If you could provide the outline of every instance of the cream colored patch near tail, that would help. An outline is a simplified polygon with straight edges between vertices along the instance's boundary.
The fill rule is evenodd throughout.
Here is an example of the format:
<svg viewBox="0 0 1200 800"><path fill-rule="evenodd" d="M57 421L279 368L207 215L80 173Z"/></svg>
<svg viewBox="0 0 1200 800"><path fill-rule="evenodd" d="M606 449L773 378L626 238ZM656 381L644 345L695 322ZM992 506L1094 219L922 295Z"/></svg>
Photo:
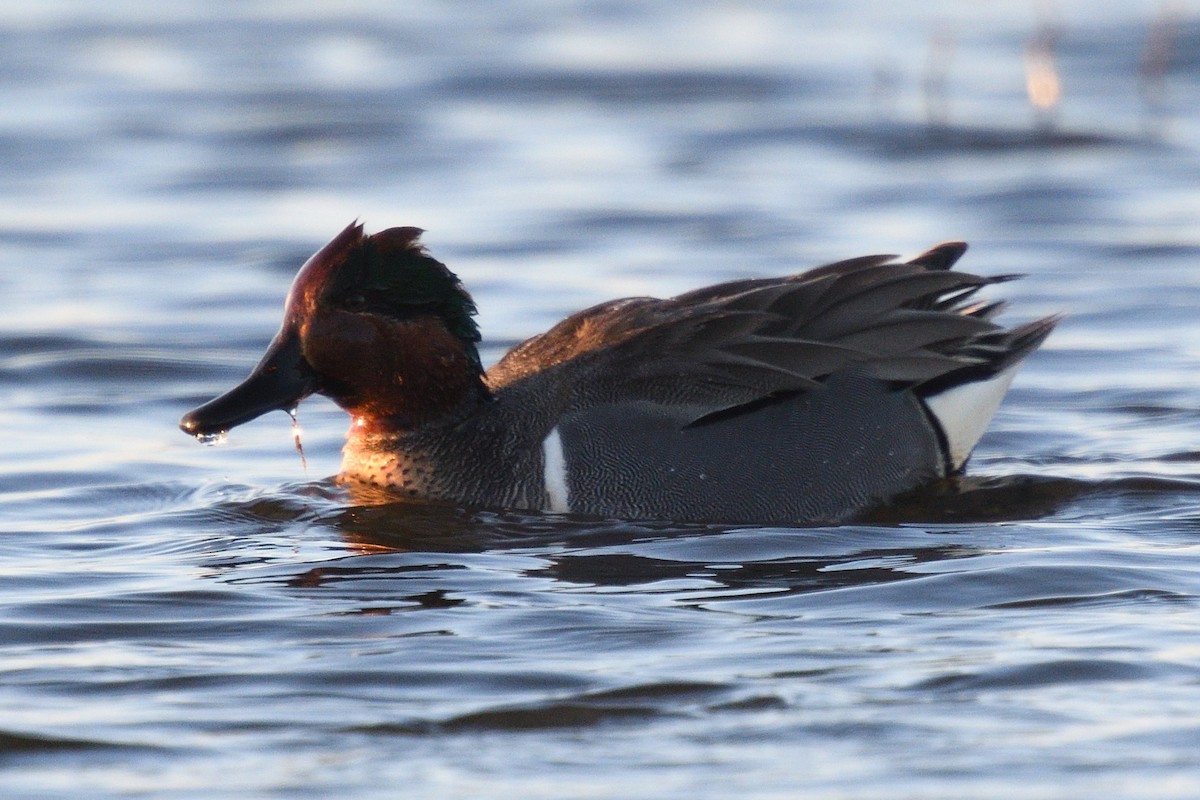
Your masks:
<svg viewBox="0 0 1200 800"><path fill-rule="evenodd" d="M1019 364L1010 367L987 379L960 385L925 399L926 405L944 433L948 444L951 465L956 471L963 465L991 422L1017 371Z"/></svg>
<svg viewBox="0 0 1200 800"><path fill-rule="evenodd" d="M544 469L544 483L547 500L546 510L553 512L570 513L569 493L567 483L567 467L559 430L555 426L542 442Z"/></svg>

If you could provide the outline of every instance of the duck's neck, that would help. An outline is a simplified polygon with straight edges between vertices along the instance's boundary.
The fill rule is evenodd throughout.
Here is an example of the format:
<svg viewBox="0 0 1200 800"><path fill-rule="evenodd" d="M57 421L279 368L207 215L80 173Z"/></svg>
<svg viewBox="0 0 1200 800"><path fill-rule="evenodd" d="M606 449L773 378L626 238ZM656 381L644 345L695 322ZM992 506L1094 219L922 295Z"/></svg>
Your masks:
<svg viewBox="0 0 1200 800"><path fill-rule="evenodd" d="M454 433L459 424L479 412L490 400L480 385L478 390L467 393L457 405L434 416L419 415L382 417L361 415L353 417L343 449L342 478L385 488L409 497L446 501L462 500L462 487L457 486L454 471L446 472L446 455L459 449Z"/></svg>
<svg viewBox="0 0 1200 800"><path fill-rule="evenodd" d="M460 387L458 391L450 392L444 384L436 387L441 393L435 396L431 394L416 394L402 402L382 404L369 403L346 409L351 417L351 424L347 434L347 440L399 439L435 427L452 424L475 413L480 407L490 401L490 395L478 377L470 384Z"/></svg>

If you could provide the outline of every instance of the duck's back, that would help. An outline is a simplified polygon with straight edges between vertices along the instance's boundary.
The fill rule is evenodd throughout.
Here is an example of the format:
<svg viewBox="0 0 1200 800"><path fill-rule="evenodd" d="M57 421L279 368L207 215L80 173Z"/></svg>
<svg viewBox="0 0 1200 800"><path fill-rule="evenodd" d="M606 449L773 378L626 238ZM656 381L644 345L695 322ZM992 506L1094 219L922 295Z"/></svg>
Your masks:
<svg viewBox="0 0 1200 800"><path fill-rule="evenodd" d="M487 374L498 401L522 421L526 446L539 452L546 507L553 510L637 518L778 522L837 520L961 468L1002 398L1017 364L1041 343L1056 323L1052 317L1007 330L990 320L1003 304L974 301L978 289L1011 277L988 278L950 270L966 246L951 242L903 264L883 255L853 259L784 278L729 282L664 300L637 297L587 309L518 347Z"/></svg>

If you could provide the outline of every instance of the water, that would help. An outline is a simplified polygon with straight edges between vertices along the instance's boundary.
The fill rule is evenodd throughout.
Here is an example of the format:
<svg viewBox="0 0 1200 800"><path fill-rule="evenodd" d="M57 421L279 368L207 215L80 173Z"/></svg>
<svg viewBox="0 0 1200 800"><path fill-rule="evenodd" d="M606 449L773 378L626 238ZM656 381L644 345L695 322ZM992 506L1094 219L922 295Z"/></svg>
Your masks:
<svg viewBox="0 0 1200 800"><path fill-rule="evenodd" d="M1200 794L1200 203L1200 24L1182 7L1169 72L1140 92L1137 71L1158 3L929 3L730 3L208 4L47 2L0 9L0 442L0 795L15 798L197 797L1190 798ZM728 278L775 274L867 251L913 253L948 237L971 240L970 270L1029 274L1004 288L1013 322L1062 311L1070 316L1022 373L973 459L969 491L895 508L862 525L799 529L685 526L391 505L334 486L345 417L320 398L300 407L306 470L285 414L273 414L204 449L175 429L179 414L244 377L277 327L284 290L302 259L357 216L371 229L419 224L431 249L462 276L482 310L486 361L577 308L624 294L669 294ZM1038 10L1057 26L1063 103L1037 115L1024 97L1023 50L1038 30Z"/></svg>

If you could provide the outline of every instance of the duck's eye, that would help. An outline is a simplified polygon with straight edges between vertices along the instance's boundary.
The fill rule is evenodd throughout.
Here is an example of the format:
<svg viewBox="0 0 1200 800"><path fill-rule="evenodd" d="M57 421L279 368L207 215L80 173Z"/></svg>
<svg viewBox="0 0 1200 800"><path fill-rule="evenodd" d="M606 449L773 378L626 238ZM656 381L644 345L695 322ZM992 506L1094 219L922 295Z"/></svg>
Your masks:
<svg viewBox="0 0 1200 800"><path fill-rule="evenodd" d="M360 293L351 293L344 298L344 305L347 310L354 311L360 311L366 307L366 299L364 295Z"/></svg>

